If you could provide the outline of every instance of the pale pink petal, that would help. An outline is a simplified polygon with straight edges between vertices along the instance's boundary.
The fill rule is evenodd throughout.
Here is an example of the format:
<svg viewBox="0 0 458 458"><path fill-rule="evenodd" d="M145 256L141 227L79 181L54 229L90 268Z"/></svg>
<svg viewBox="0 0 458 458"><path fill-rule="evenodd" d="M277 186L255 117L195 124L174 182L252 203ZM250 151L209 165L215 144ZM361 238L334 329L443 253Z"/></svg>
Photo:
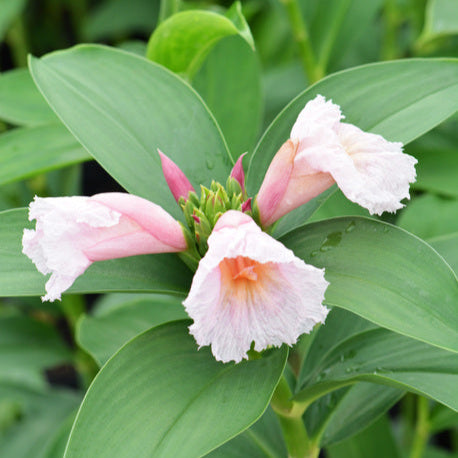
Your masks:
<svg viewBox="0 0 458 458"><path fill-rule="evenodd" d="M211 345L212 351L216 359L226 362L233 360L237 362L246 357L253 340L255 351L261 351L269 346L292 345L303 332L310 332L316 323L325 321L328 310L322 304L328 283L324 278L324 271L306 264L280 243L262 231L250 217L240 212L230 211L221 216L208 240L209 250L201 261L194 277L190 292L183 305L194 322L190 329L199 346Z"/></svg>
<svg viewBox="0 0 458 458"><path fill-rule="evenodd" d="M177 165L169 158L165 154L158 150L160 157L164 176L169 187L176 201L178 202L182 196L186 200L187 200L189 192L195 192L193 187L185 175Z"/></svg>
<svg viewBox="0 0 458 458"><path fill-rule="evenodd" d="M394 212L404 206L400 201L405 198L409 199L409 184L415 181L416 176L415 167L417 160L413 157L402 152L402 143L386 141L382 136L365 132L353 125L341 123L338 129L339 138L343 147L352 160L354 168L349 169L349 173L333 174L333 175L344 194L351 200L368 209L371 214L380 214L385 211Z"/></svg>
<svg viewBox="0 0 458 458"><path fill-rule="evenodd" d="M37 219L36 230L24 230L23 241L23 251L35 264L40 272L44 274L52 273L46 285L47 294L42 300L51 300L60 299L61 293L70 287L76 278L82 274L94 261L151 253L174 252L186 249L186 243L179 223L158 206L138 197L120 193L98 194L91 198L82 196L53 198L36 198L30 205L29 220ZM168 229L169 238L165 237Z"/></svg>
<svg viewBox="0 0 458 458"><path fill-rule="evenodd" d="M290 139L295 140L301 140L315 135L325 129L334 130L339 124L341 119L344 118L338 105L333 104L331 100L326 101L324 97L318 94L314 99L308 102L300 113L291 131Z"/></svg>
<svg viewBox="0 0 458 458"><path fill-rule="evenodd" d="M415 167L416 159L403 153L401 143L389 142L379 135L364 132L356 126L341 122L340 108L330 101L326 102L322 96L318 96L308 103L300 114L291 132L291 141L298 145L293 158L287 158L282 151L287 143L282 147L272 161L256 199L259 209L261 223L266 226L273 224L276 220L320 194L336 182L346 196L351 200L368 209L372 213L380 214L386 211L393 212L402 207L401 199L409 198L409 183L415 182Z"/></svg>

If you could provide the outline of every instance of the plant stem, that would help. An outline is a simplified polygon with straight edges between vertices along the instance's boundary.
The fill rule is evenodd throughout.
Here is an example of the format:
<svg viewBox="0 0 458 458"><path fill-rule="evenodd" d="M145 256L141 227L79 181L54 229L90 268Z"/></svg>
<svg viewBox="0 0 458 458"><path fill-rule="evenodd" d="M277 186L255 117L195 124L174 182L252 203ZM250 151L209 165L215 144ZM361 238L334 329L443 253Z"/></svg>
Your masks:
<svg viewBox="0 0 458 458"><path fill-rule="evenodd" d="M429 401L426 397L418 396L417 401L417 418L413 440L410 454L410 458L421 458L423 455L425 447L429 438L430 425L429 422Z"/></svg>
<svg viewBox="0 0 458 458"><path fill-rule="evenodd" d="M321 79L324 75L324 71L317 62L311 44L308 31L305 23L297 0L281 0L285 6L294 38L298 45L301 61L305 72L309 82L311 84Z"/></svg>
<svg viewBox="0 0 458 458"><path fill-rule="evenodd" d="M310 440L303 421L302 416L308 405L296 402L291 400L292 394L287 381L283 375L278 384L271 400L271 405L279 420L290 458L317 458L320 450L316 443Z"/></svg>

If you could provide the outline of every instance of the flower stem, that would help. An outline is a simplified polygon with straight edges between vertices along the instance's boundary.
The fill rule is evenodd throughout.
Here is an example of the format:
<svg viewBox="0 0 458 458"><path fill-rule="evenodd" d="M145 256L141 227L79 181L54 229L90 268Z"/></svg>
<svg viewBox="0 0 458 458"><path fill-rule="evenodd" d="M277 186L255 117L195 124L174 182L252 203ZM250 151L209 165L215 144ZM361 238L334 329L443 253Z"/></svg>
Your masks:
<svg viewBox="0 0 458 458"><path fill-rule="evenodd" d="M324 72L320 65L317 62L311 44L308 31L305 23L297 0L281 0L285 6L288 16L292 32L296 42L298 44L301 61L305 72L310 84L312 84L320 79L324 76Z"/></svg>
<svg viewBox="0 0 458 458"><path fill-rule="evenodd" d="M310 440L303 421L302 416L308 405L296 402L291 400L292 394L289 386L284 376L280 380L278 384L271 400L271 405L279 420L290 458L317 458L320 450L316 443Z"/></svg>
<svg viewBox="0 0 458 458"><path fill-rule="evenodd" d="M426 397L418 396L417 401L417 418L413 440L410 454L410 458L420 458L423 456L425 447L429 438L430 429L429 418L429 401Z"/></svg>

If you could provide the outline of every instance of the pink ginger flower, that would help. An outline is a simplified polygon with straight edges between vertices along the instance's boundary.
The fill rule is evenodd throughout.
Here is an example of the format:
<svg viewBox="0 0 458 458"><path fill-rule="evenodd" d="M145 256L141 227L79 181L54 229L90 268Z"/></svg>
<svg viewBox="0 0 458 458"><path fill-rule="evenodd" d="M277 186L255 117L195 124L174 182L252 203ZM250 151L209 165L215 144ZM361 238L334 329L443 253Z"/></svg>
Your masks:
<svg viewBox="0 0 458 458"><path fill-rule="evenodd" d="M194 321L189 330L200 346L211 345L213 354L217 360L238 362L247 357L252 341L257 352L270 346L293 345L300 335L311 331L315 324L324 322L328 311L322 304L328 283L324 277L324 270L308 265L283 245L262 231L249 216L241 212L230 210L221 216L208 240L209 249L200 262L194 277L189 295L183 303L189 315Z"/></svg>
<svg viewBox="0 0 458 458"><path fill-rule="evenodd" d="M41 299L53 301L60 298L62 293L70 287L78 276L82 275L92 262L143 254L185 251L187 246L181 226L175 219L159 206L142 198L122 193L105 193L87 197L82 196L51 198L36 198L30 205L29 220L37 219L36 230L24 229L23 242L23 251L34 263L39 271L44 274L52 273L46 285L46 295Z"/></svg>
<svg viewBox="0 0 458 458"><path fill-rule="evenodd" d="M268 169L256 199L262 226L269 226L287 213L312 199L331 186L336 183L348 199L368 209L371 214L380 214L385 211L393 212L404 206L399 202L405 198L409 198L409 183L414 182L416 175L414 165L418 162L414 157L402 153L402 143L386 141L382 136L365 132L353 125L341 122L342 116L339 106L319 95L314 99L309 101L299 115L291 131L291 137L279 150Z"/></svg>

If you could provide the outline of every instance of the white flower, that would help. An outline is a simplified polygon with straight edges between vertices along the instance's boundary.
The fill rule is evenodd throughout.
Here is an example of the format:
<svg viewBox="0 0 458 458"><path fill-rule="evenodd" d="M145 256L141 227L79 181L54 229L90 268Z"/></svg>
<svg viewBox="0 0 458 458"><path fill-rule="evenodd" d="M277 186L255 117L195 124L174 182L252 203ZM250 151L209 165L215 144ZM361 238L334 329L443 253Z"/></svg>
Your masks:
<svg viewBox="0 0 458 458"><path fill-rule="evenodd" d="M329 310L322 305L328 283L324 278L324 270L308 265L283 245L262 231L248 215L231 210L221 216L208 240L209 250L200 262L194 277L189 295L183 304L194 323L189 327L199 346L210 345L215 358L224 362L233 360L237 362L246 357L253 341L255 351L260 351L270 346L293 345L301 334L310 332L317 322L323 323Z"/></svg>

